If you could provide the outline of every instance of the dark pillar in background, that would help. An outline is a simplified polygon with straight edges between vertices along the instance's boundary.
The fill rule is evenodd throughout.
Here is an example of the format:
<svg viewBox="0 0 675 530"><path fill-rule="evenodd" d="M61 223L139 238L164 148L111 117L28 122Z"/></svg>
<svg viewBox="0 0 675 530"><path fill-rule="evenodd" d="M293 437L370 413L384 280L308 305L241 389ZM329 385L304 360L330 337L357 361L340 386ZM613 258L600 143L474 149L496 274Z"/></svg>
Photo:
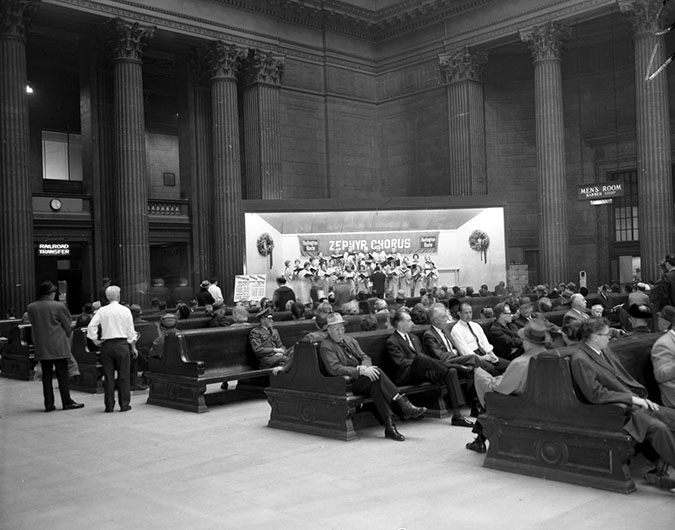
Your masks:
<svg viewBox="0 0 675 530"><path fill-rule="evenodd" d="M25 34L25 26L28 16L38 9L39 0L0 0L0 187L0 301L3 319L6 308L14 307L20 317L28 304L36 298L32 208L32 192L29 171L29 126L26 88L27 80Z"/></svg>
<svg viewBox="0 0 675 530"><path fill-rule="evenodd" d="M483 68L487 60L487 53L480 51L463 49L439 55L439 65L447 86L449 138L450 195L470 195L487 193L487 177L485 151L485 134L484 95L482 79Z"/></svg>
<svg viewBox="0 0 675 530"><path fill-rule="evenodd" d="M243 272L244 247L244 232L242 206L242 185L237 94L237 80L241 62L246 56L246 52L237 46L215 41L208 47L207 58L211 76L211 94L213 158L213 192L211 198L213 205L213 247L215 274L218 278L226 302L231 304L234 288L234 276Z"/></svg>
<svg viewBox="0 0 675 530"><path fill-rule="evenodd" d="M280 136L279 99L281 75L284 67L284 57L252 50L245 63L243 96L245 168L246 199L283 199Z"/></svg>
<svg viewBox="0 0 675 530"><path fill-rule="evenodd" d="M629 15L633 28L635 67L636 122L637 128L638 220L642 278L648 281L656 281L660 276L658 264L666 254L673 252L675 225L671 168L671 148L667 72L663 71L651 79L647 79L666 59L666 44L664 35L658 36L653 33L663 28L659 24L658 14L663 5L662 0L636 0L632 1L619 1L620 11ZM649 64L653 54L652 65Z"/></svg>
<svg viewBox="0 0 675 530"><path fill-rule="evenodd" d="M539 186L539 201L540 223L539 240L541 271L540 276L543 281L553 284L569 280L568 273L568 233L566 205L567 200L565 151L561 70L561 57L563 42L570 34L567 27L553 22L521 32L521 40L527 44L531 52L535 74L535 104L537 163Z"/></svg>
<svg viewBox="0 0 675 530"><path fill-rule="evenodd" d="M153 36L154 29L119 19L115 19L106 24L112 56L114 92L115 164L114 204L115 244L118 278L122 292L122 299L147 306L147 293L150 277L147 186L146 171L144 111L142 75L142 52L148 39Z"/></svg>

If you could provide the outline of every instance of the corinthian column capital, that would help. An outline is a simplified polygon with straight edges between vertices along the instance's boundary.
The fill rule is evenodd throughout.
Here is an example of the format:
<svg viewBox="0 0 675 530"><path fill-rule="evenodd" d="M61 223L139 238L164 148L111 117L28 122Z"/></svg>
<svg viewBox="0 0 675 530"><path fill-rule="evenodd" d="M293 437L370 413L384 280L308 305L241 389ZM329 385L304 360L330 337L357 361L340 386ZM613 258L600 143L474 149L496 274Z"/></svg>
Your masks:
<svg viewBox="0 0 675 530"><path fill-rule="evenodd" d="M647 32L651 33L663 29L659 16L664 4L663 0L617 0L617 2L620 12L628 16L632 25L635 36Z"/></svg>
<svg viewBox="0 0 675 530"><path fill-rule="evenodd" d="M560 59L564 42L571 36L571 29L567 26L554 22L549 23L526 30L520 31L520 35L521 41L528 45L534 62L545 60L555 60Z"/></svg>
<svg viewBox="0 0 675 530"><path fill-rule="evenodd" d="M446 53L439 54L439 66L441 73L444 77L445 83L454 83L467 80L482 82L483 72L484 67L487 62L488 53L482 50L471 50L467 47Z"/></svg>
<svg viewBox="0 0 675 530"><path fill-rule="evenodd" d="M26 27L28 18L38 10L40 0L0 0L0 34L25 39Z"/></svg>
<svg viewBox="0 0 675 530"><path fill-rule="evenodd" d="M247 54L245 50L233 44L227 44L222 41L214 41L208 45L205 54L205 60L210 72L211 78L237 78L241 66L241 62L245 59Z"/></svg>
<svg viewBox="0 0 675 530"><path fill-rule="evenodd" d="M128 60L140 62L148 40L152 38L154 34L154 28L143 26L137 23L131 23L119 18L109 20L104 24L103 31L105 41L108 49L112 54L113 60Z"/></svg>
<svg viewBox="0 0 675 530"><path fill-rule="evenodd" d="M275 55L273 52L263 53L257 50L251 50L245 64L245 85L257 83L261 83L273 85L280 85L282 75L285 65L285 56Z"/></svg>

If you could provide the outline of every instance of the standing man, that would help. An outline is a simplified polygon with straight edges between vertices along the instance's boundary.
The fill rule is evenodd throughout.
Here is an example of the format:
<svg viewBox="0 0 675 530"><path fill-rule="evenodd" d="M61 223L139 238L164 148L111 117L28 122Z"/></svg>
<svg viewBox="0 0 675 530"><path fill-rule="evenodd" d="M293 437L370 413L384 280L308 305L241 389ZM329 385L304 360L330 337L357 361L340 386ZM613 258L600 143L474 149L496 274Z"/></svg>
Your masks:
<svg viewBox="0 0 675 530"><path fill-rule="evenodd" d="M45 412L49 413L55 410L53 386L53 372L56 372L63 409L67 410L83 408L84 404L74 402L70 397L69 386L68 361L71 355L70 350L70 341L72 318L65 304L54 299L58 288L50 281L46 281L40 284L38 292L39 296L38 300L28 305L27 310L28 317L31 324L35 358L42 364L42 378Z"/></svg>
<svg viewBox="0 0 675 530"><path fill-rule="evenodd" d="M224 306L224 300L221 288L218 285L218 278L212 278L208 287L208 291L214 299L213 305L214 309L218 309Z"/></svg>
<svg viewBox="0 0 675 530"><path fill-rule="evenodd" d="M320 348L320 355L329 374L335 376L348 376L352 382L352 388L355 394L365 394L371 396L377 409L385 424L385 437L397 441L405 441L404 435L399 433L394 423L394 417L391 407L391 402L396 401L400 406L405 419L419 418L427 412L426 408L413 406L405 395L399 393L397 388L380 368L373 366L370 357L362 351L357 341L345 334L344 320L340 314L332 313L327 316L327 337L322 340Z"/></svg>
<svg viewBox="0 0 675 530"><path fill-rule="evenodd" d="M286 305L288 301L295 302L296 300L296 296L293 290L286 285L287 281L285 277L281 276L276 279L278 287L273 294L272 301L276 311L282 311L286 310Z"/></svg>
<svg viewBox="0 0 675 530"><path fill-rule="evenodd" d="M115 371L117 371L119 404L122 412L131 410L130 399L130 369L131 355L135 358L138 354L135 345L137 338L130 309L120 304L120 287L112 285L107 288L105 292L109 304L98 310L87 327L87 337L97 344L101 344L101 360L104 376L104 393L105 413L113 412L115 403ZM99 325L101 330L100 339L98 335Z"/></svg>
<svg viewBox="0 0 675 530"><path fill-rule="evenodd" d="M268 307L263 309L255 315L259 321L259 325L252 329L249 334L249 341L253 351L257 358L258 362L260 368L273 368L272 373L275 374L282 370L284 365L290 362L291 358L286 349L281 341L278 331L274 328L272 310Z"/></svg>
<svg viewBox="0 0 675 530"><path fill-rule="evenodd" d="M395 330L386 341L386 351L396 367L396 385L414 384L426 381L445 384L447 391L447 397L453 415L451 421L452 426L473 427L473 423L461 415L460 407L465 402L459 383L456 368L449 368L439 361L424 354L421 343L418 337L410 333L413 325L410 313L407 309L401 308L395 312L392 318L392 325Z"/></svg>

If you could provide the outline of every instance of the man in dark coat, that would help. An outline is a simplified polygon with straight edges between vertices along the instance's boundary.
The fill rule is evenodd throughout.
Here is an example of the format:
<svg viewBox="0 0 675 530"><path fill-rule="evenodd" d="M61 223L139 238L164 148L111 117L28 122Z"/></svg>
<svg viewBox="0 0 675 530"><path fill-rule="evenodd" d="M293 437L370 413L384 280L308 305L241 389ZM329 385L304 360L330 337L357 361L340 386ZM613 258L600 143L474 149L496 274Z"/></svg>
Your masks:
<svg viewBox="0 0 675 530"><path fill-rule="evenodd" d="M582 397L592 404L623 404L631 410L629 419L623 429L639 443L647 442L651 453L655 450L660 459L652 458L656 467L645 475L645 481L661 488L675 491L675 479L668 474L668 465L675 466L675 410L660 406L648 399L646 389L627 372L613 353L607 348L609 341L609 325L604 318L591 318L581 324L579 349L572 355L571 368L576 387Z"/></svg>
<svg viewBox="0 0 675 530"><path fill-rule="evenodd" d="M51 412L55 410L53 386L52 380L54 369L57 377L62 404L64 410L83 408L83 404L74 402L70 397L68 371L68 361L71 347L70 340L72 320L70 313L64 303L55 300L55 294L58 288L50 281L45 281L39 285L39 296L38 300L28 305L27 310L28 317L32 327L32 334L35 357L42 365L42 378L45 412Z"/></svg>
<svg viewBox="0 0 675 530"><path fill-rule="evenodd" d="M257 358L260 368L272 368L274 373L280 372L285 364L289 363L291 359L290 353L284 346L280 339L279 332L273 327L273 315L270 308L265 308L255 315L259 321L259 325L252 329L249 334L249 341L253 351Z"/></svg>
<svg viewBox="0 0 675 530"><path fill-rule="evenodd" d="M285 311L287 302L296 302L296 296L293 290L286 285L287 281L282 275L276 279L278 287L273 293L272 300L276 311Z"/></svg>

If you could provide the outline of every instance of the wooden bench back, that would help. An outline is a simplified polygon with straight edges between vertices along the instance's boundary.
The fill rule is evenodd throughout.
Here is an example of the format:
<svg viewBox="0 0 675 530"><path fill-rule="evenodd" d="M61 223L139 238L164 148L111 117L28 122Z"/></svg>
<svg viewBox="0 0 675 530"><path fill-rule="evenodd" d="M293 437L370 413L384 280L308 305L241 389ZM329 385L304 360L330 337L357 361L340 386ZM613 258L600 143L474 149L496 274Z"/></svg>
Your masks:
<svg viewBox="0 0 675 530"><path fill-rule="evenodd" d="M7 343L4 348L3 351L5 355L29 355L33 348L32 335L32 326L29 324L19 324L9 330Z"/></svg>

